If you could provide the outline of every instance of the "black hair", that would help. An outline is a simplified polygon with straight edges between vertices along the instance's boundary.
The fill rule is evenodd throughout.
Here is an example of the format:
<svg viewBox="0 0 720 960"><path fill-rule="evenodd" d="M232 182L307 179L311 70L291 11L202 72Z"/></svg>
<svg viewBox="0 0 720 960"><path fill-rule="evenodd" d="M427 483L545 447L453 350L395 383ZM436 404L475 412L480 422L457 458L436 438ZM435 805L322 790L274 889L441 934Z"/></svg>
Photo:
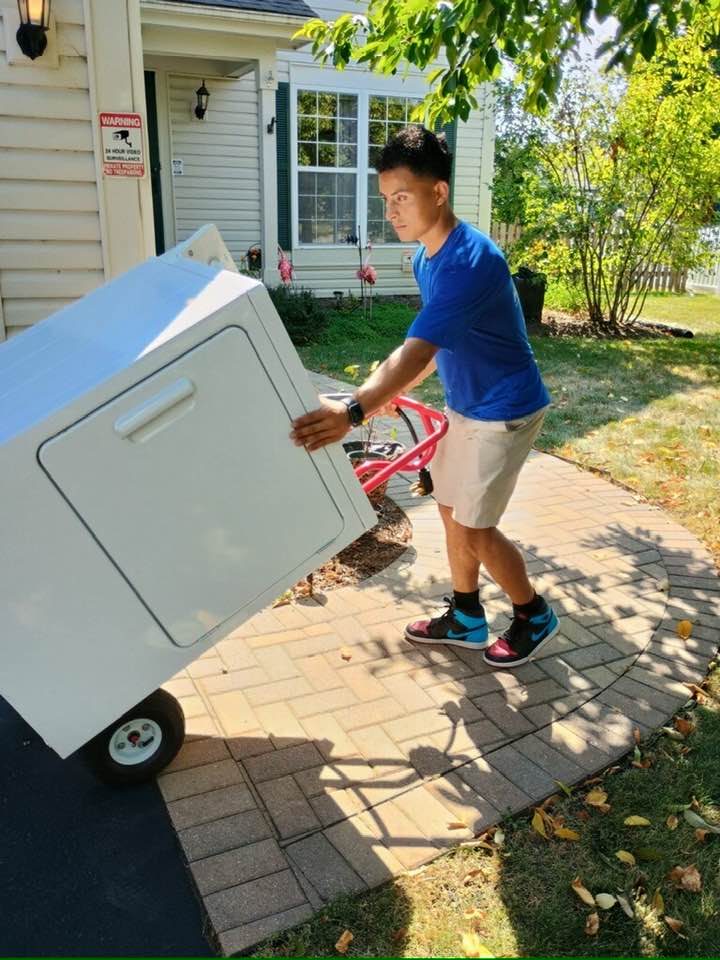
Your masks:
<svg viewBox="0 0 720 960"><path fill-rule="evenodd" d="M382 150L375 166L378 174L401 167L408 167L416 176L427 176L450 183L453 158L449 151L444 134L436 134L421 125L408 125L391 138Z"/></svg>

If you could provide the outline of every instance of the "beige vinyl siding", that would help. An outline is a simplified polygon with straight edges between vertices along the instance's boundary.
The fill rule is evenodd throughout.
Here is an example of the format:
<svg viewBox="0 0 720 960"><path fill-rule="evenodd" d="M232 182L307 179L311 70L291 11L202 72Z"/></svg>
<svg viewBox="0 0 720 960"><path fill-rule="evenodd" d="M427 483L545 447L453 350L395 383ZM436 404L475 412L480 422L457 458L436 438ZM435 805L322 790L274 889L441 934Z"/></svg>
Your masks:
<svg viewBox="0 0 720 960"><path fill-rule="evenodd" d="M41 60L28 66L9 66L6 59L4 23L0 29L0 304L0 313L7 337L40 320L104 282L88 80L82 0L54 0L52 11L56 22L59 69L43 67Z"/></svg>
<svg viewBox="0 0 720 960"><path fill-rule="evenodd" d="M493 97L488 87L483 87L479 96L479 109L472 114L466 123L458 122L456 136L456 149L454 179L454 208L458 217L477 226L485 232L489 232L491 192L494 151Z"/></svg>
<svg viewBox="0 0 720 960"><path fill-rule="evenodd" d="M250 246L261 242L261 214L257 93L254 75L238 80L204 78L210 94L208 111L203 121L196 120L192 114L199 78L170 74L168 78L171 146L172 157L183 161L183 175L172 178L176 237L179 243L202 225L210 222L216 225L238 265Z"/></svg>

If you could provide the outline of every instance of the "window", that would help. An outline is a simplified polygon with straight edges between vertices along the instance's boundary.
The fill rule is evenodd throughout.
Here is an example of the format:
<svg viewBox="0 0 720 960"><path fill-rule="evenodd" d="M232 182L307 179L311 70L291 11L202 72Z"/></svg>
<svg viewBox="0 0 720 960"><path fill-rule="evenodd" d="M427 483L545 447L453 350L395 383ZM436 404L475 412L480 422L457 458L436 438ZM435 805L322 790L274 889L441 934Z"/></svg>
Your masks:
<svg viewBox="0 0 720 960"><path fill-rule="evenodd" d="M384 203L379 194L378 179L374 166L380 151L389 138L409 123L412 110L421 98L297 89L296 96L295 154L296 158L297 240L300 244L343 244L347 235L355 234L360 224L363 243L367 238L375 244L399 242L392 228L384 219Z"/></svg>
<svg viewBox="0 0 720 960"><path fill-rule="evenodd" d="M304 244L341 244L347 235L355 231L357 222L358 96L348 94L299 90L297 94L297 152L298 240Z"/></svg>

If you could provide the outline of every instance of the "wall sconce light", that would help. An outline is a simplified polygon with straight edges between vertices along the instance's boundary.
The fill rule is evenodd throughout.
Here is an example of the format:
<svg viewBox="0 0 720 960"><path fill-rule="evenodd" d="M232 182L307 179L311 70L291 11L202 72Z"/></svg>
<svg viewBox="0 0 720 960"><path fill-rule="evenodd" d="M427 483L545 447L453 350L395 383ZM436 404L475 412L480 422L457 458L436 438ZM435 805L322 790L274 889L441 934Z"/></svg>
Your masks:
<svg viewBox="0 0 720 960"><path fill-rule="evenodd" d="M197 104L195 108L195 116L200 120L204 119L208 105L208 101L210 94L205 85L205 81L203 80L201 87L197 89L196 94L197 100Z"/></svg>
<svg viewBox="0 0 720 960"><path fill-rule="evenodd" d="M32 60L42 56L47 46L47 31L49 27L50 17L51 0L17 0L18 9L21 22L16 34L16 40L23 54Z"/></svg>
<svg viewBox="0 0 720 960"><path fill-rule="evenodd" d="M277 117L273 116L270 122L267 124L266 129L268 134L273 134L276 123L276 118Z"/></svg>

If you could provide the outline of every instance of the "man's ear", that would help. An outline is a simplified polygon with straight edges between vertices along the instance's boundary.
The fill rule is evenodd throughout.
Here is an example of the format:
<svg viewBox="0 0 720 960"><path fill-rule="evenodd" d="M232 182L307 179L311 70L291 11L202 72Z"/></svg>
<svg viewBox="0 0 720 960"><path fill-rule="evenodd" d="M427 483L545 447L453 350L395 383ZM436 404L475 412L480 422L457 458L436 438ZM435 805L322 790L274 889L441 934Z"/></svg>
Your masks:
<svg viewBox="0 0 720 960"><path fill-rule="evenodd" d="M441 206L449 202L450 189L448 183L443 180L438 180L434 186L434 193L437 206Z"/></svg>

